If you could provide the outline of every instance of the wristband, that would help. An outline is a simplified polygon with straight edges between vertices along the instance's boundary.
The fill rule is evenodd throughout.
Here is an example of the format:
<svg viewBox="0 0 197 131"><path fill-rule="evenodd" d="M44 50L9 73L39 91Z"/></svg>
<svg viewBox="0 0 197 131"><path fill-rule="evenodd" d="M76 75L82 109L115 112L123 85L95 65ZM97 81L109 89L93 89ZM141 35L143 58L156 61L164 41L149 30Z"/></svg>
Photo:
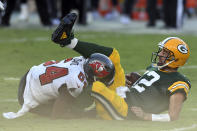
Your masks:
<svg viewBox="0 0 197 131"><path fill-rule="evenodd" d="M170 121L170 117L169 114L152 114L152 121L158 121L165 122Z"/></svg>

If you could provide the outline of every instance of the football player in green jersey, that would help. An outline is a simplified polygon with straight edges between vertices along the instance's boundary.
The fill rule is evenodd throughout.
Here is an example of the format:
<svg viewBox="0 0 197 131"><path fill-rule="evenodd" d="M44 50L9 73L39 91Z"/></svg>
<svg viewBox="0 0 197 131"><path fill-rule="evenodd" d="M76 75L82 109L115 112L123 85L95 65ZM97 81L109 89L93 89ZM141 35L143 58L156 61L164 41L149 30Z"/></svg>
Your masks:
<svg viewBox="0 0 197 131"><path fill-rule="evenodd" d="M177 71L179 67L184 65L189 58L190 52L188 45L184 41L179 38L175 37L169 37L159 43L159 48L158 52L153 53L152 58L152 66L148 67L146 72L134 83L130 86L128 86L129 90L125 87L118 88L116 91L117 95L108 89L101 86L93 87L92 92L92 96L101 104L100 110L98 107L97 110L98 114L103 118L108 120L112 119L116 119L123 118L120 112L123 110L128 112L127 117L128 119L133 118L139 118L144 120L157 121L170 121L177 120L181 111L183 103L187 98L191 85L188 79ZM168 110L168 113L164 114L161 113ZM127 95L121 95L125 93ZM130 84L132 83L130 79Z"/></svg>

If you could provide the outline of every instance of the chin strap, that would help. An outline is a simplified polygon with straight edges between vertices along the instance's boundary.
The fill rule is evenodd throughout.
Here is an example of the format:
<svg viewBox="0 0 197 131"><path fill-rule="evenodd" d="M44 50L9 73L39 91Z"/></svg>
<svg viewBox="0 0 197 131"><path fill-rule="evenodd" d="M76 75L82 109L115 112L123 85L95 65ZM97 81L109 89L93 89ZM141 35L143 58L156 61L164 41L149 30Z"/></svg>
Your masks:
<svg viewBox="0 0 197 131"><path fill-rule="evenodd" d="M176 60L173 60L161 66L155 65L153 65L153 66L158 68L159 70L168 65L175 61Z"/></svg>

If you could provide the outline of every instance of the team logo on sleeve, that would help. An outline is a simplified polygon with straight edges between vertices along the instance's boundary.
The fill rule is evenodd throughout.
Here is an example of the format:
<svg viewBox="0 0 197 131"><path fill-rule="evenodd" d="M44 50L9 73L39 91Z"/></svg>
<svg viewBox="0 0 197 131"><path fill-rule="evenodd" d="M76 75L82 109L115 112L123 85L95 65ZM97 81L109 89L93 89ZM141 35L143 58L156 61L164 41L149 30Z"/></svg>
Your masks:
<svg viewBox="0 0 197 131"><path fill-rule="evenodd" d="M184 54L187 54L188 53L188 49L187 49L186 45L180 44L181 45L177 45L179 46L177 47L179 51L180 52Z"/></svg>

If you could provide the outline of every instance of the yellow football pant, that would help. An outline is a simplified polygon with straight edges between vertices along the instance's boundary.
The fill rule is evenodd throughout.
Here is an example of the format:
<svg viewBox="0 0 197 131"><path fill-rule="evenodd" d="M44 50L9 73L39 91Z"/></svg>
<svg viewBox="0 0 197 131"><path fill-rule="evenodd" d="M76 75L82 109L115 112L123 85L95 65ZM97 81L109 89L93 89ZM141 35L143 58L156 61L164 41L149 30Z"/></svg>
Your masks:
<svg viewBox="0 0 197 131"><path fill-rule="evenodd" d="M91 92L92 97L94 97L96 103L96 107L97 113L100 117L106 120L113 120L111 119L120 120L124 120L127 115L128 111L128 106L124 99L117 95L116 92L108 88L102 83L97 81L97 82L94 83L92 89L92 94Z"/></svg>

